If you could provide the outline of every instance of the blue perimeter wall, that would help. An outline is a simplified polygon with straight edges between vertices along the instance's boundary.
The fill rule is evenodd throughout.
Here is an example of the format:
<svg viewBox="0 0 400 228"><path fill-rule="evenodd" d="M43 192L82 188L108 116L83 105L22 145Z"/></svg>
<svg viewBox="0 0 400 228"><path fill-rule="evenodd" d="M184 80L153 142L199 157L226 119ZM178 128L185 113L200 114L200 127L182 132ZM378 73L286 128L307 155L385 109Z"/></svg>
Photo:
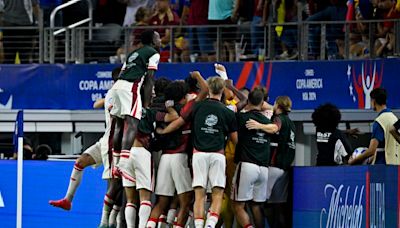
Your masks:
<svg viewBox="0 0 400 228"><path fill-rule="evenodd" d="M391 59L351 61L267 62L251 62L225 63L228 74L238 88L245 86L251 89L255 86L260 85L268 87L271 101L280 95L289 95L293 101L293 109L313 109L318 105L325 102L332 102L342 109L360 109L369 108L369 92L374 88L382 86L388 90L388 105L392 108L400 108L400 95L398 73L398 67L400 63L400 59ZM111 70L118 65L107 64L101 65L96 64L92 65L65 65L61 64L47 65L0 65L0 108L15 109L55 109L78 110L92 109L92 105L95 100L105 96L108 89L112 86ZM184 79L190 71L199 70L205 78L215 75L213 63L179 64L160 63L156 77L164 76L173 79Z"/></svg>

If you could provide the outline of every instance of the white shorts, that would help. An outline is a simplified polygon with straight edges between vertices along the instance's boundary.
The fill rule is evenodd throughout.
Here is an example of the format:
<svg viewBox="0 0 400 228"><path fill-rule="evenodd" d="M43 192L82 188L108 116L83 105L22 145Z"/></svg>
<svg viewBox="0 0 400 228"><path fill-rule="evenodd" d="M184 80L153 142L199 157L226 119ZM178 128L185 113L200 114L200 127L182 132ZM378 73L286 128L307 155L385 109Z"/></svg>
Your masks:
<svg viewBox="0 0 400 228"><path fill-rule="evenodd" d="M192 187L191 184L192 180L189 167L188 166L188 158L187 154L177 153L179 154L163 154L160 161L157 174L156 189L155 191L156 195L169 196L173 197L176 189L177 195L187 192L192 191Z"/></svg>
<svg viewBox="0 0 400 228"><path fill-rule="evenodd" d="M265 202L267 199L268 172L268 167L256 165L256 164L245 162L240 162L236 168L235 174L233 178L232 185L231 200L238 201L242 202L244 201Z"/></svg>
<svg viewBox="0 0 400 228"><path fill-rule="evenodd" d="M208 181L212 188L217 187L225 188L226 182L226 159L224 155L219 153L203 152L195 152L192 159L193 173L193 180L192 187L201 187L206 189Z"/></svg>
<svg viewBox="0 0 400 228"><path fill-rule="evenodd" d="M152 164L151 153L142 147L133 147L130 152L130 154L128 153L121 152L121 155L119 163L119 167L122 171L123 187L132 187L136 186L136 189L146 189L153 192L154 187L153 162Z"/></svg>
<svg viewBox="0 0 400 228"><path fill-rule="evenodd" d="M140 92L144 77L143 77L140 82L129 82L125 80L117 80L113 86L110 90L112 97L112 108L110 112L111 115L116 116L122 118L127 115L135 118L140 120L142 115L142 102Z"/></svg>
<svg viewBox="0 0 400 228"><path fill-rule="evenodd" d="M109 149L107 144L102 143L101 144L102 140L100 140L88 148L82 153L90 155L93 158L95 162L94 167L97 167L103 164L104 168L102 176L102 179L110 179L111 177L110 168L110 164L108 151Z"/></svg>

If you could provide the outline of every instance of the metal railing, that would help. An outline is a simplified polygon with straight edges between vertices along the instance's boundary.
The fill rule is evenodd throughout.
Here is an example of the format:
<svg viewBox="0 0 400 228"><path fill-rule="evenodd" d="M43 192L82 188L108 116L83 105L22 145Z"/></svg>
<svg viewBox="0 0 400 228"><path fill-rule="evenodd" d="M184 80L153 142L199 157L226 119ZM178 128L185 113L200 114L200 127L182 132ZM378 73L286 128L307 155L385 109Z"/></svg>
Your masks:
<svg viewBox="0 0 400 228"><path fill-rule="evenodd" d="M87 23L89 24L88 30L89 34L89 40L93 39L92 38L92 33L93 11L93 5L91 0L86 0L88 7L88 18L79 21L63 28L55 29L55 22L56 14L62 10L82 1L84 0L71 0L58 6L51 12L50 19L50 27L51 29L49 35L49 39L50 45L45 46L44 57L45 61L49 61L51 63L55 63L55 36L65 33L65 54L66 52L65 58L65 62L69 62L71 58L69 53L74 52L73 48L74 42L74 35L75 31L74 29L78 27Z"/></svg>
<svg viewBox="0 0 400 228"><path fill-rule="evenodd" d="M271 23L264 26L253 26L249 24L212 26L174 26L124 27L114 24L110 24L99 27L75 27L59 28L53 27L40 29L36 27L2 28L4 34L3 41L4 51L10 50L6 47L13 39L7 35L9 30L18 30L35 31L36 35L31 37L33 41L25 41L25 48L31 47L31 55L27 62L40 63L46 62L53 63L115 63L123 61L128 53L137 47L140 33L146 29L156 29L164 36L161 52L161 60L165 62L235 61L293 60L353 59L400 56L400 20L374 20L372 21L331 22L312 22L304 21L296 23L287 23L281 24ZM378 28L384 24L392 23L391 28L386 36L377 37ZM169 35L165 35L165 30L169 30ZM21 42L14 38L14 43Z"/></svg>

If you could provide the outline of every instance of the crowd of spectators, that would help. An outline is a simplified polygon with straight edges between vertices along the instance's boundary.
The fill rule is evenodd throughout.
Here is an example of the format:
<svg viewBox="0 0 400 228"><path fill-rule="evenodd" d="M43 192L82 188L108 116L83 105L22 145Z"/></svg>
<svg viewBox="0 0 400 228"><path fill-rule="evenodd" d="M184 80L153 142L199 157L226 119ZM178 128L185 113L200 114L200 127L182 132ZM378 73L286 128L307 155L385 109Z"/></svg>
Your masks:
<svg viewBox="0 0 400 228"><path fill-rule="evenodd" d="M120 54L137 48L139 44L137 37L144 30L143 26L166 26L157 30L162 38L161 61L186 62L215 61L217 53L222 61L255 60L264 60L268 48L272 50L270 58L283 60L298 59L300 50L299 45L301 31L298 22L305 21L308 25L307 39L308 59L337 59L348 58L352 59L367 58L373 55L379 57L394 55L395 41L394 22L390 21L371 25L360 21L374 19L400 19L400 1L391 0L229 0L92 0L94 8L94 23L96 28L111 24L131 28L129 40L124 38L121 31L120 47L116 53ZM38 37L38 30L30 30L30 37L25 31L17 28L23 26L37 26L40 9L43 13L43 25L49 26L49 16L54 7L68 0L0 0L0 26L4 28L0 37L1 43L0 62L7 63L15 62L17 52L20 62L32 62L34 57L33 48L37 43L31 37ZM87 17L87 2L83 1L57 14L56 26L65 26ZM333 24L327 23L324 30L318 22L353 21L349 27L349 56L345 56L345 34L346 28L343 23ZM321 37L322 33L326 39L324 43L326 56L321 56ZM270 24L274 25L270 35L266 26ZM129 41L129 49L123 48L125 39ZM179 27L179 25L186 25L191 27ZM167 26L178 26L173 29ZM222 26L218 30L215 26Z"/></svg>

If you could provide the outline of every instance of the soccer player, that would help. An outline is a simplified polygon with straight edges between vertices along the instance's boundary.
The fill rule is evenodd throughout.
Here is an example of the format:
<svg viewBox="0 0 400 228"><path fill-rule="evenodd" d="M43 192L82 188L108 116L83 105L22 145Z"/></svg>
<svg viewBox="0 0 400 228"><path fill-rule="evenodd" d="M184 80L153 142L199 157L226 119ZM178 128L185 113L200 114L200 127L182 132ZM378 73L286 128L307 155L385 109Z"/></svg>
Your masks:
<svg viewBox="0 0 400 228"><path fill-rule="evenodd" d="M161 44L161 40L159 34L152 30L146 30L141 35L141 42L143 46L129 54L126 61L123 66L119 79L113 86L111 90L113 94L113 106L110 114L116 119L116 125L113 139L114 147L113 149L115 170L118 172L118 164L120 153L123 152L129 154L134 141L137 130L137 126L142 114L142 107L147 108L150 104L152 96L154 80L154 73L157 69L160 57L158 50ZM141 96L143 93L143 99Z"/></svg>
<svg viewBox="0 0 400 228"><path fill-rule="evenodd" d="M100 166L102 163L104 167L102 178L107 180L109 182L107 192L104 199L103 211L100 226L108 226L109 215L113 206L115 197L120 189L119 184L117 179L113 179L111 173L111 162L109 158L111 154L112 142L112 137L115 124L112 120L109 111L112 104L112 94L109 90L104 100L100 100L95 103L94 106L96 108L104 106L105 113L106 129L104 134L100 140L83 152L83 153L76 161L70 177L70 180L67 192L64 198L60 200L50 200L49 204L66 210L70 210L72 206L72 201L77 189L80 185L83 174L83 170L87 167L93 165ZM120 67L113 70L112 75L114 81L116 81L121 69Z"/></svg>
<svg viewBox="0 0 400 228"><path fill-rule="evenodd" d="M218 220L226 182L225 170L226 164L224 152L225 139L228 135L233 143L237 144L237 130L236 121L234 113L226 107L221 101L222 96L225 86L225 81L220 77L216 76L207 79L209 91L209 98L203 101L197 102L190 111L186 112L176 121L172 123L166 128L164 133L170 132L169 130L178 128L186 122L192 122L193 144L194 147L192 164L193 168L193 181L192 185L194 189L195 195L194 212L196 228L204 227L204 205L206 194L207 182L210 182L212 189L212 200L209 215L206 222L206 227L215 227ZM174 124L179 121L181 124Z"/></svg>
<svg viewBox="0 0 400 228"><path fill-rule="evenodd" d="M265 227L264 216L262 205L267 199L268 169L270 158L270 134L277 133L278 126L272 123L268 118L263 115L262 110L264 99L264 91L260 88L256 88L249 94L248 101L247 112L240 112L236 115L238 126L238 135L239 141L236 148L235 159L238 163L232 183L232 188L231 197L234 201L233 206L236 217L241 226L247 228L253 226L245 208L246 202L250 202L250 207L252 211L255 227ZM259 130L250 130L246 128L246 122L251 119L255 120L258 122L265 125L266 132Z"/></svg>
<svg viewBox="0 0 400 228"><path fill-rule="evenodd" d="M125 189L127 199L127 203L125 209L125 217L128 228L132 228L135 227L136 221L136 203L137 199L136 194L136 190L138 190L140 203L139 212L139 228L144 228L150 215L152 205L150 201L154 183L153 167L153 163L149 149L150 143L154 129L155 122L170 122L178 118L178 114L173 109L169 109L169 114L158 112L148 108L143 110L144 111L141 119L138 125L138 133L134 141L132 150L127 152L123 151L121 153L121 159L119 165L122 173L123 185Z"/></svg>
<svg viewBox="0 0 400 228"><path fill-rule="evenodd" d="M191 125L189 122L183 125L180 129L169 134L163 135L161 140L164 141L163 152L158 170L156 190L155 192L158 197L158 201L156 205L153 209L149 220L146 227L155 228L160 214L167 209L176 190L178 196L180 209L179 210L175 227L184 227L188 216L190 204L192 200L192 188L191 184L192 180L188 164L188 156L187 151L189 146ZM192 105L183 106L186 102L186 86L184 82L177 81L170 84L165 91L165 99L175 101L174 109L178 112L184 113ZM199 72L192 72L191 77L200 84L202 90L191 103L205 98L205 94L207 94L208 88L206 83Z"/></svg>

